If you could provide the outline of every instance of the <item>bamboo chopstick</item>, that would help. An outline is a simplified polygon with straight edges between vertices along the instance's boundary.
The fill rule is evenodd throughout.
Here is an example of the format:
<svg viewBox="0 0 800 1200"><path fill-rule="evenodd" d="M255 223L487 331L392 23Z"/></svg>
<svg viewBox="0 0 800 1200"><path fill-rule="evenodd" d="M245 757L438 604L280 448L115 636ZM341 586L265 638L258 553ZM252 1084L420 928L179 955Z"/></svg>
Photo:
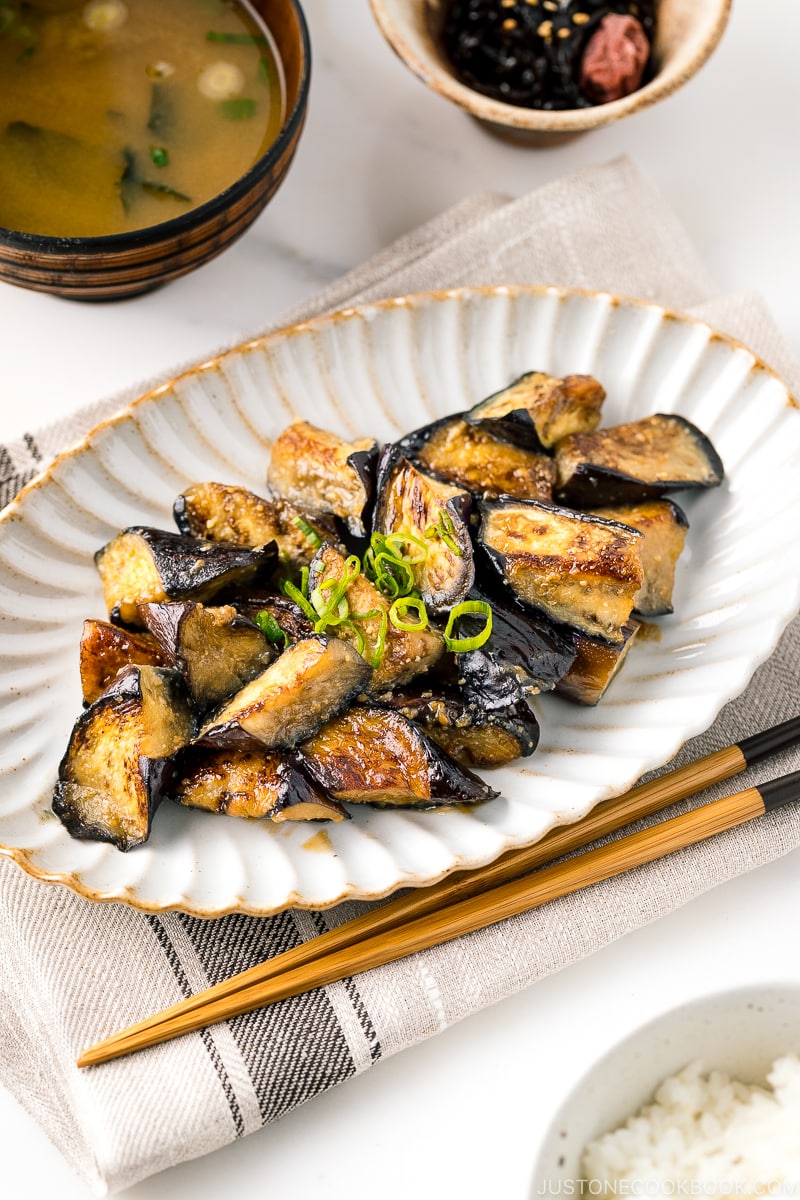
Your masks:
<svg viewBox="0 0 800 1200"><path fill-rule="evenodd" d="M601 805L576 824L556 829L535 845L508 853L491 865L405 895L311 941L210 988L87 1049L78 1060L79 1067L100 1063L263 1005L461 935L623 871L745 821L795 797L791 790L800 773L719 801L537 873L532 880L511 881L520 875L708 786L740 772L751 763L800 739L800 716L702 758Z"/></svg>

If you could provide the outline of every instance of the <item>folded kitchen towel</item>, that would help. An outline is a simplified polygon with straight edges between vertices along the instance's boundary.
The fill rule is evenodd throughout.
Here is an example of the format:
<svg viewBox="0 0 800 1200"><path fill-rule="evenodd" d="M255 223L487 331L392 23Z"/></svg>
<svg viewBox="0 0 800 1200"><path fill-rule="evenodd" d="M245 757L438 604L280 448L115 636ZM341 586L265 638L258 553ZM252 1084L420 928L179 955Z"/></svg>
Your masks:
<svg viewBox="0 0 800 1200"><path fill-rule="evenodd" d="M79 1073L73 1061L86 1044L345 920L358 906L345 905L327 912L290 911L265 920L234 915L206 922L177 912L146 914L121 905L96 905L70 890L37 881L0 855L0 1077L98 1195L117 1190L177 1162L200 1155L258 1128L379 1060L540 979L686 902L711 887L800 847L800 813L786 810L635 871L460 940L105 1066ZM677 309L689 309L746 342L797 390L800 374L758 296L713 299L714 285L673 214L632 163L625 159L569 176L518 200L488 195L468 200L400 241L287 317L287 322L346 305L402 293L468 284L555 283L637 295ZM676 762L686 761L792 715L800 661L800 621L795 621L742 696L727 706L710 730L684 747ZM0 449L0 497L8 501L27 478L126 399L119 396ZM800 753L793 751L746 778L753 783L770 773L800 768Z"/></svg>

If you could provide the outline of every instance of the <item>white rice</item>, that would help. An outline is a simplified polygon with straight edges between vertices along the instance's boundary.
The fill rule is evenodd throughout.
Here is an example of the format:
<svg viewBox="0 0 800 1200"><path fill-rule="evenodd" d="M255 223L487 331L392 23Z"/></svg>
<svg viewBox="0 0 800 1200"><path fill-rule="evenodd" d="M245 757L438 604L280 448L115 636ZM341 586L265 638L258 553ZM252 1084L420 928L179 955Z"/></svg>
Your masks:
<svg viewBox="0 0 800 1200"><path fill-rule="evenodd" d="M715 1195L800 1195L800 1056L788 1055L777 1060L767 1078L769 1087L750 1086L719 1071L704 1072L703 1063L695 1062L660 1085L652 1101L619 1128L586 1145L581 1161L582 1193L586 1195L680 1196Z"/></svg>

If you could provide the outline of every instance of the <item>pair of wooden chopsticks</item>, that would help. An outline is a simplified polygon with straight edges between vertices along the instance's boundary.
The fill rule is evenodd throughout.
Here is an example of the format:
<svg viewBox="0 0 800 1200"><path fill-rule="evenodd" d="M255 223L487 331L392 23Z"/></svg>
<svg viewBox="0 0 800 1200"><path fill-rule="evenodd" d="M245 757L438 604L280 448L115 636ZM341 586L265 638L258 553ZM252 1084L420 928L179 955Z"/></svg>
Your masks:
<svg viewBox="0 0 800 1200"><path fill-rule="evenodd" d="M576 891L734 827L800 798L800 770L726 797L562 861L554 861L663 808L737 774L756 761L800 740L800 716L703 757L600 805L574 825L558 827L533 846L511 851L486 867L453 876L436 885L411 892L181 1002L85 1050L78 1060L79 1067L99 1064L445 942Z"/></svg>

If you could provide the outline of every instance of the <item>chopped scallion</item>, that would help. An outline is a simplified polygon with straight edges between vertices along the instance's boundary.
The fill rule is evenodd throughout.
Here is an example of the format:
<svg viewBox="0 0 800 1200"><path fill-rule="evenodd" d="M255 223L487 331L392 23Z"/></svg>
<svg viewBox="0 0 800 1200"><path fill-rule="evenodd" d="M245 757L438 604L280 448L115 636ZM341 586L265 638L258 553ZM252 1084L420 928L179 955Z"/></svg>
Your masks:
<svg viewBox="0 0 800 1200"><path fill-rule="evenodd" d="M293 518L292 522L300 531L311 546L316 549L321 546L322 540L313 528L305 519L298 515Z"/></svg>
<svg viewBox="0 0 800 1200"><path fill-rule="evenodd" d="M281 586L283 593L295 603L309 620L316 623L317 617L317 613L301 590L289 580L284 580Z"/></svg>
<svg viewBox="0 0 800 1200"><path fill-rule="evenodd" d="M274 645L282 644L284 648L289 645L289 638L287 634L281 627L275 618L266 610L262 610L256 614L253 619L255 624L264 632L270 642Z"/></svg>
<svg viewBox="0 0 800 1200"><path fill-rule="evenodd" d="M389 608L389 618L394 627L402 631L420 631L426 628L429 622L427 610L424 602L420 597L412 596L407 596L396 599ZM410 611L415 611L417 615L417 621L407 619Z"/></svg>
<svg viewBox="0 0 800 1200"><path fill-rule="evenodd" d="M247 33L216 31L208 31L206 35L206 40L212 43L216 43L238 45L250 45L267 46L267 39L262 35L256 35Z"/></svg>
<svg viewBox="0 0 800 1200"><path fill-rule="evenodd" d="M250 119L254 117L257 105L255 100L251 98L240 97L223 100L220 102L219 107L222 114L226 119L233 120L237 120Z"/></svg>
<svg viewBox="0 0 800 1200"><path fill-rule="evenodd" d="M490 637L492 629L492 611L490 605L485 601L464 601L454 606L450 611L446 627L443 635L446 648L450 651L457 653L463 653L480 648ZM483 629L476 635L464 638L454 637L453 632L458 619L469 615L482 616L486 619Z"/></svg>
<svg viewBox="0 0 800 1200"><path fill-rule="evenodd" d="M169 152L164 146L152 146L150 149L150 158L154 165L159 168L166 167L169 163Z"/></svg>

